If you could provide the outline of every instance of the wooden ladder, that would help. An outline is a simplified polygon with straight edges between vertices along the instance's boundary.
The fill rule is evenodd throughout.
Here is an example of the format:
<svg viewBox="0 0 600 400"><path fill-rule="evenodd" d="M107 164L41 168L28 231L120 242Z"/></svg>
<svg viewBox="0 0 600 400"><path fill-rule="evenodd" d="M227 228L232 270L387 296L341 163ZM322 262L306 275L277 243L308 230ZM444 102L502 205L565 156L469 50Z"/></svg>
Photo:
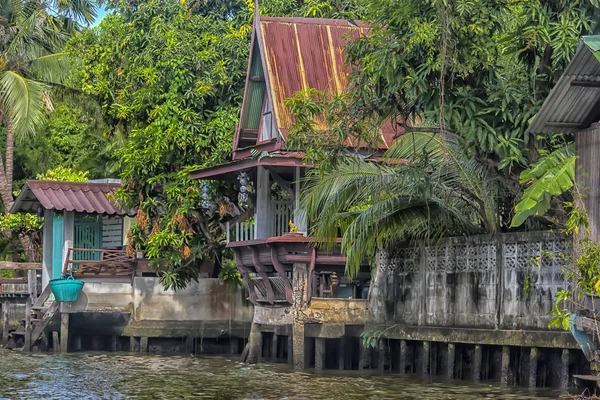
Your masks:
<svg viewBox="0 0 600 400"><path fill-rule="evenodd" d="M59 308L59 302L53 301L48 307L46 303L51 294L50 285L47 285L45 289L36 301L32 307L31 313L32 319L31 317L28 331L30 332L29 339L29 344L26 337L25 343L26 343L25 350L30 351L32 346L36 344L40 339L45 330L52 320L54 316L58 314Z"/></svg>

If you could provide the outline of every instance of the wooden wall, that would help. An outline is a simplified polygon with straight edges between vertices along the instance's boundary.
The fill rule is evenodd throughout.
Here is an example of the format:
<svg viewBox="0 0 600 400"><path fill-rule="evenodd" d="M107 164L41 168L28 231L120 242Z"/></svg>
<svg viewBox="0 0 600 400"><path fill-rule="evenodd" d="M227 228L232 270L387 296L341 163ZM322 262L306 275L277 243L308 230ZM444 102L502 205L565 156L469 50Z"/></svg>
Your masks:
<svg viewBox="0 0 600 400"><path fill-rule="evenodd" d="M576 151L578 156L576 164L576 182L580 191L583 193L585 205L590 221L591 234L597 243L600 238L600 124L594 124L589 128L575 134Z"/></svg>

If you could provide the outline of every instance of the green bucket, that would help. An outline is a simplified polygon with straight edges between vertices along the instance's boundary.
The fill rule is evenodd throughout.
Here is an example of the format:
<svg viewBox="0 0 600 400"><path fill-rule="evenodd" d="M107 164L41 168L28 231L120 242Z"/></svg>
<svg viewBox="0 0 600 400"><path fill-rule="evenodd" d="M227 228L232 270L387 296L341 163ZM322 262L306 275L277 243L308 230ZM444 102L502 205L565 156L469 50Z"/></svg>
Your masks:
<svg viewBox="0 0 600 400"><path fill-rule="evenodd" d="M57 302L75 302L78 298L81 291L84 285L83 281L74 280L72 276L70 276L67 278L53 279L49 282L51 290Z"/></svg>

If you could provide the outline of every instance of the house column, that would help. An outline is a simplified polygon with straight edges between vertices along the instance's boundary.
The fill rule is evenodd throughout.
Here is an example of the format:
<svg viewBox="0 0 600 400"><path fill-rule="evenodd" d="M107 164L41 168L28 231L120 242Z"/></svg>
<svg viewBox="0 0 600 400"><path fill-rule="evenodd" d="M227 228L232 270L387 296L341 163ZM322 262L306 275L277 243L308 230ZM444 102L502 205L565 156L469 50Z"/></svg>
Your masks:
<svg viewBox="0 0 600 400"><path fill-rule="evenodd" d="M53 226L54 210L45 210L44 215L43 238L42 272L42 292L47 286L52 276L52 255L53 245L52 247L53 239Z"/></svg>
<svg viewBox="0 0 600 400"><path fill-rule="evenodd" d="M270 172L265 168L258 165L256 175L256 203L254 235L256 239L272 236L270 220L271 222L271 195Z"/></svg>
<svg viewBox="0 0 600 400"><path fill-rule="evenodd" d="M295 167L294 172L294 190L295 194L294 213L294 222L299 232L307 232L308 227L307 220L305 213L300 211L300 200L301 184L302 172L300 167Z"/></svg>
<svg viewBox="0 0 600 400"><path fill-rule="evenodd" d="M64 260L65 262L68 255L68 249L73 247L74 241L74 225L75 215L74 211L64 211L64 223L63 238L64 242L63 249L63 269L64 267Z"/></svg>

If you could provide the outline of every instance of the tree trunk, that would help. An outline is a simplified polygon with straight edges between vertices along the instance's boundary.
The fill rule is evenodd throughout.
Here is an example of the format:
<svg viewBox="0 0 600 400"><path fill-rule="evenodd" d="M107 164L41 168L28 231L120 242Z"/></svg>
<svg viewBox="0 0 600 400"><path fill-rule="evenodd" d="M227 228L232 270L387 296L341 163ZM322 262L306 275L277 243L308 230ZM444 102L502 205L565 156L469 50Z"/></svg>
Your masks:
<svg viewBox="0 0 600 400"><path fill-rule="evenodd" d="M11 193L11 200L12 198L13 175L14 161L14 128L12 122L9 118L5 118L5 122L7 130L6 149L6 162L5 166L6 178L7 185Z"/></svg>
<svg viewBox="0 0 600 400"><path fill-rule="evenodd" d="M14 132L12 124L7 118L3 118L4 123L6 124L7 130L6 157L6 166L1 157L0 158L0 198L4 207L4 212L8 214L14 203L12 190L14 153ZM30 237L23 234L18 234L19 240L24 250L26 256L26 260L31 262L38 261L37 251Z"/></svg>

